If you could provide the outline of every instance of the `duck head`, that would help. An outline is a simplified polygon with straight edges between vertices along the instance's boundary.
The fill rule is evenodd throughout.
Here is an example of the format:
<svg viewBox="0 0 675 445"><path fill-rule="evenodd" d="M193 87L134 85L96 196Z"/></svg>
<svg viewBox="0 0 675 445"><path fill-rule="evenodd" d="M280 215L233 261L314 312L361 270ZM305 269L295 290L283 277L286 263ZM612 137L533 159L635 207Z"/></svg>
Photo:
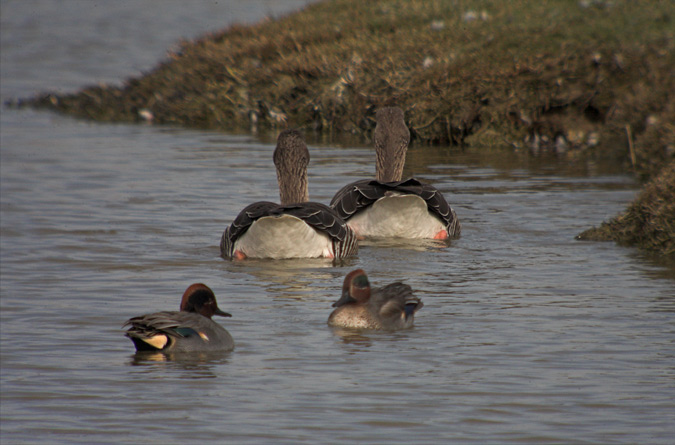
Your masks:
<svg viewBox="0 0 675 445"><path fill-rule="evenodd" d="M294 129L289 129L281 132L278 137L277 144L273 157L274 163L276 168L279 187L280 199L282 205L305 202L309 201L308 190L307 168L310 160L310 156L302 133Z"/></svg>
<svg viewBox="0 0 675 445"><path fill-rule="evenodd" d="M408 145L410 141L410 133L408 128L405 123L404 114L403 110L398 107L387 107L378 109L376 113L376 125L373 138L376 151L376 179L381 182L401 181Z"/></svg>
<svg viewBox="0 0 675 445"><path fill-rule="evenodd" d="M365 302L370 298L371 290L369 281L365 272L361 269L357 269L349 273L348 273L344 280L343 285L341 298L331 306L334 307L338 307L350 303Z"/></svg>
<svg viewBox="0 0 675 445"><path fill-rule="evenodd" d="M215 315L226 317L231 317L231 314L223 311L218 308L215 296L212 290L207 286L201 283L196 283L189 286L184 293L182 297L180 308L181 311L198 313L205 317L210 319Z"/></svg>

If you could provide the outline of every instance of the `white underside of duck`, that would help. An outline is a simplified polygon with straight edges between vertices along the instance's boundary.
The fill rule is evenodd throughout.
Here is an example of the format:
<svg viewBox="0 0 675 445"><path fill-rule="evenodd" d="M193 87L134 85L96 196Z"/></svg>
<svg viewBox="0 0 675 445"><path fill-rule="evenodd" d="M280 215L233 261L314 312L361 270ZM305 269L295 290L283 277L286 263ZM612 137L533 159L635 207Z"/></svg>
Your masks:
<svg viewBox="0 0 675 445"><path fill-rule="evenodd" d="M334 257L332 240L328 235L318 232L299 218L289 215L267 216L256 220L244 234L235 241L234 248L235 253L239 253L249 258L270 258L274 259L297 258L319 258L323 257L330 258Z"/></svg>
<svg viewBox="0 0 675 445"><path fill-rule="evenodd" d="M360 238L368 237L377 238L385 237L412 238L438 238L446 228L443 222L429 212L426 202L420 196L407 194L394 194L381 198L365 209L358 212L346 222Z"/></svg>

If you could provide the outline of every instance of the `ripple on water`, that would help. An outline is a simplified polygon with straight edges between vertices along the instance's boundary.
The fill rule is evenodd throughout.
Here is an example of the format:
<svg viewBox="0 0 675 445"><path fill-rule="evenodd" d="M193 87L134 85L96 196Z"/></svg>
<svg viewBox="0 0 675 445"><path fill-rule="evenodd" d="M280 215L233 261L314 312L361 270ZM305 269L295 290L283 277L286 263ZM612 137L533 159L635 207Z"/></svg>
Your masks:
<svg viewBox="0 0 675 445"><path fill-rule="evenodd" d="M360 442L670 443L674 435L673 347L674 269L626 247L573 240L577 233L616 214L634 197L636 184L603 165L506 153L492 156L445 147L412 147L405 171L435 183L447 197L463 224L462 237L447 244L434 241L364 241L358 256L344 261L308 260L231 262L220 259L218 244L223 230L244 206L256 200L278 200L272 160L273 142L253 137L147 126L99 125L26 110L5 110L0 116L3 121L0 230L2 395L2 442L133 443L221 442L224 437L235 443ZM184 288L195 281L208 284L232 319L219 320L233 335L237 349L225 355L191 357L136 355L120 326L129 317L159 310L176 310ZM425 301L412 330L394 333L339 331L325 324L348 270L364 268L375 286L403 280ZM310 195L325 203L344 183L372 174L374 156L370 147L339 147L310 142Z"/></svg>

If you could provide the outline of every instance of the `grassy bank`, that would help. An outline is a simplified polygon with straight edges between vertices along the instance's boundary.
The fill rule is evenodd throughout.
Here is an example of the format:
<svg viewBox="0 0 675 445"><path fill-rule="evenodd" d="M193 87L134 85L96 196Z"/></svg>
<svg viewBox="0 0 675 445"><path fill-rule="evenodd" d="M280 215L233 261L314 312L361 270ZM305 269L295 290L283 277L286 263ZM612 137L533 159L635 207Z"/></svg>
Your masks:
<svg viewBox="0 0 675 445"><path fill-rule="evenodd" d="M142 121L229 130L270 129L291 126L328 134L350 133L368 135L374 124L374 112L379 106L395 104L404 108L413 137L420 143L496 145L534 150L555 150L563 155L617 158L643 179L652 177L674 158L675 144L675 4L663 1L539 0L500 1L424 0L334 0L313 5L298 13L250 26L235 26L192 42L186 42L151 72L129 80L122 86L94 86L73 94L46 94L24 103L98 120Z"/></svg>
<svg viewBox="0 0 675 445"><path fill-rule="evenodd" d="M671 163L658 175L644 187L637 199L630 205L626 211L609 221L602 224L598 227L590 229L580 234L578 238L586 240L615 241L623 244L640 246L648 250L659 253L666 257L675 258L675 199L675 163Z"/></svg>

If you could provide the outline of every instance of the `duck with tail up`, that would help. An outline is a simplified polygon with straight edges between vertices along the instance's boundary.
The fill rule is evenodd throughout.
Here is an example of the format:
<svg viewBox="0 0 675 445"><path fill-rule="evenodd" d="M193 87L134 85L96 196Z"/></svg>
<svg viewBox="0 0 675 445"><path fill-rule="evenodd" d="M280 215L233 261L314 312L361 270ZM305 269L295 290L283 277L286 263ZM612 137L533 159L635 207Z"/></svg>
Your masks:
<svg viewBox="0 0 675 445"><path fill-rule="evenodd" d="M234 349L234 342L228 331L219 324L211 319L215 315L231 318L230 314L219 309L213 292L207 285L196 283L189 286L184 293L181 302L180 311L167 311L148 314L132 318L126 321L123 327L130 326L125 335L132 340L138 352L155 352L170 353L193 352L222 352Z"/></svg>
<svg viewBox="0 0 675 445"><path fill-rule="evenodd" d="M380 288L371 288L367 275L362 269L357 269L348 273L344 280L341 298L332 305L335 309L328 318L328 325L335 327L390 331L412 327L414 322L414 314L423 307L423 303L418 297L414 296L411 287L400 282L396 282Z"/></svg>
<svg viewBox="0 0 675 445"><path fill-rule="evenodd" d="M376 151L376 180L363 179L349 184L338 191L332 199L330 204L355 232L359 238L409 238L456 239L460 237L461 227L456 214L439 190L414 178L401 180L408 146L410 139L410 133L405 123L403 109L396 107L380 108L376 113L376 125L373 138Z"/></svg>
<svg viewBox="0 0 675 445"><path fill-rule="evenodd" d="M307 167L310 159L308 150L302 135L298 130L285 130L279 134L273 158L277 174L281 204L263 201L251 204L244 208L222 235L220 244L221 254L224 258L240 259L251 258L333 258L338 259L356 254L358 248L356 236L334 209L320 203L309 202L308 193Z"/></svg>

